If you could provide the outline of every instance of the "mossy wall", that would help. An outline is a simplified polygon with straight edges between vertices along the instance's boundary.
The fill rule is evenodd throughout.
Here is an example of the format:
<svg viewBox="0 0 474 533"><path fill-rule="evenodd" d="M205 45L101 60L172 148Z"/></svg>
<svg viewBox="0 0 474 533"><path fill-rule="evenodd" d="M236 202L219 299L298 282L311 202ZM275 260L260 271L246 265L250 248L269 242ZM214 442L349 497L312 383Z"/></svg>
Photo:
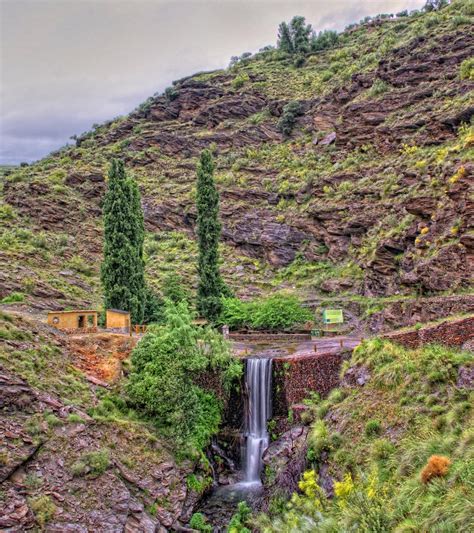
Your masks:
<svg viewBox="0 0 474 533"><path fill-rule="evenodd" d="M311 392L316 392L323 396L329 393L339 382L339 371L344 355L340 353L322 353L318 354L299 355L292 357L279 357L273 359L273 416L286 416L293 405L301 403L304 399L309 397Z"/></svg>

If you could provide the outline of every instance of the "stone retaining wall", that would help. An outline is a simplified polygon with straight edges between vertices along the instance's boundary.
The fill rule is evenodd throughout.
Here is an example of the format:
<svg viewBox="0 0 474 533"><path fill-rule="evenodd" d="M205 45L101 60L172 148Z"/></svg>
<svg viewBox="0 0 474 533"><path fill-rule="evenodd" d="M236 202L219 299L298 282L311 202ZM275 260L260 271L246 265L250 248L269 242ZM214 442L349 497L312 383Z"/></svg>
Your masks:
<svg viewBox="0 0 474 533"><path fill-rule="evenodd" d="M229 339L233 341L240 342L245 342L268 343L280 341L285 342L297 342L311 340L311 333L291 334L281 334L259 333L229 333Z"/></svg>
<svg viewBox="0 0 474 533"><path fill-rule="evenodd" d="M273 416L287 416L288 412L292 405L298 404L308 397L312 390L324 396L339 384L339 370L345 354L350 354L352 351L342 351L335 353L305 354L292 357L278 357L273 359Z"/></svg>
<svg viewBox="0 0 474 533"><path fill-rule="evenodd" d="M435 343L455 347L460 347L469 340L474 339L474 316L470 316L462 319L446 321L436 325L422 328L418 330L413 330L388 333L382 337L402 345L408 348L416 348L424 344Z"/></svg>

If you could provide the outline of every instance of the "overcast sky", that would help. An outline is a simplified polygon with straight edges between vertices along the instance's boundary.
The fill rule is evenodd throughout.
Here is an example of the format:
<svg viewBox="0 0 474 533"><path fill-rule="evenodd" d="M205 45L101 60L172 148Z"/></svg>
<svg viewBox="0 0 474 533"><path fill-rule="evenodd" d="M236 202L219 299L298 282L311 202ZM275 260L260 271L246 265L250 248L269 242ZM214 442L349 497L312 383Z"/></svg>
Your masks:
<svg viewBox="0 0 474 533"><path fill-rule="evenodd" d="M423 0L122 0L0 0L1 20L0 164L11 164L38 159L66 143L70 136L90 129L91 125L129 112L149 96L169 86L172 81L201 70L210 70L227 66L230 57L275 43L278 24L296 14L305 16L315 29L342 29L348 24L369 15L418 8L425 4Z"/></svg>

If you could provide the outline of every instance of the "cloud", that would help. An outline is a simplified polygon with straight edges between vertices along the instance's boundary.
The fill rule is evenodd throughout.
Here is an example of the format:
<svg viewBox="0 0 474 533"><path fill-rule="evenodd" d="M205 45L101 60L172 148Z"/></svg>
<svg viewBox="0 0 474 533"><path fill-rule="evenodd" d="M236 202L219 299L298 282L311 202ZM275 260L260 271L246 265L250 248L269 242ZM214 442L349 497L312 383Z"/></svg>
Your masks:
<svg viewBox="0 0 474 533"><path fill-rule="evenodd" d="M177 0L21 0L0 0L1 36L1 88L0 99L1 138L0 163L8 164L35 160L66 143L69 137L89 129L91 125L129 112L150 95L167 87L174 80L198 71L225 67L231 57L275 42L278 23L297 14L304 15L315 29L341 29L346 25L367 15L420 7L424 0L362 0L358 2L347 0Z"/></svg>

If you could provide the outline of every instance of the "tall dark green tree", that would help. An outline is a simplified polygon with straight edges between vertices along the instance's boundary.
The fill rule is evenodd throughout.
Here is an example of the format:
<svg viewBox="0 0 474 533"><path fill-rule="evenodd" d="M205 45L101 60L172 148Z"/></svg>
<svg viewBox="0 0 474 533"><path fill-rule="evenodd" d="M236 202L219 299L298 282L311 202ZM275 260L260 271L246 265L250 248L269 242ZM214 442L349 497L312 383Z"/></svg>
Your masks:
<svg viewBox="0 0 474 533"><path fill-rule="evenodd" d="M311 25L307 24L304 17L300 16L296 16L287 24L286 22L282 22L279 27L278 38L278 48L284 52L290 54L304 54L309 51L311 39L313 32Z"/></svg>
<svg viewBox="0 0 474 533"><path fill-rule="evenodd" d="M146 298L146 287L144 275L143 245L144 239L144 221L138 186L134 180L126 175L123 162L119 160L113 160L110 166L108 186L103 207L104 235L104 258L101 268L101 278L104 296L104 304L106 308L115 308L130 311L132 322L136 324L142 323Z"/></svg>
<svg viewBox="0 0 474 533"><path fill-rule="evenodd" d="M221 309L221 296L224 286L219 269L219 255L218 248L221 232L221 225L219 219L219 196L214 179L214 165L210 150L204 150L201 154L200 160L197 166L197 229L199 253L198 262L198 271L199 279L197 295L197 308L200 315L212 322L219 316Z"/></svg>

